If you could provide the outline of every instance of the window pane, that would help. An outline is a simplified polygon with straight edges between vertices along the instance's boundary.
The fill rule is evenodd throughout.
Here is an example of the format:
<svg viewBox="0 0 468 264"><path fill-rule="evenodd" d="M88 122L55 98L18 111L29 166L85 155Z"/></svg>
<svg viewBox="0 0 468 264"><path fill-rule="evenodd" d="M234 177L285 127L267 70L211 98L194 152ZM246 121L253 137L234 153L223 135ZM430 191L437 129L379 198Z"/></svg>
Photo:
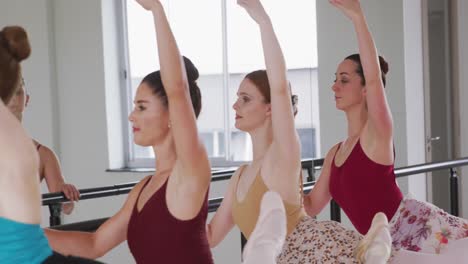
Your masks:
<svg viewBox="0 0 468 264"><path fill-rule="evenodd" d="M156 47L156 39L153 20L151 13L145 10L135 1L126 0L127 22L128 50L129 64L128 74L130 78L131 87L130 88L132 103L136 92L136 90L143 77L152 72L159 69L159 65ZM130 147L132 154L132 159L135 160L145 158L154 158L154 154L150 147L145 148L134 144L133 141L133 132L130 135ZM133 102L129 107L129 109L133 109Z"/></svg>
<svg viewBox="0 0 468 264"><path fill-rule="evenodd" d="M293 94L297 94L299 98L299 111L296 117L296 123L302 146L302 158L314 158L319 151L317 144L319 124L318 119L318 99L316 22L315 1L305 0L296 0L293 5L289 1L264 0L262 2L271 17L286 60L288 71L288 77L291 83ZM228 64L230 81L229 98L229 104L233 104L237 98L236 93L239 85L246 73L259 69L265 69L262 47L258 27L242 8L237 5L235 1L227 1L228 13ZM250 160L252 157L250 139L234 128L235 111L230 109L231 149L230 158L234 161Z"/></svg>
<svg viewBox="0 0 468 264"><path fill-rule="evenodd" d="M198 83L201 90L203 107L198 122L199 132L206 146L210 157L224 157L224 108L222 54L222 17L221 2L207 0L197 1L175 0L162 1L180 50L181 54L191 59L200 72ZM127 1L129 53L130 57L130 69L132 81L132 89L133 95L139 83L146 74L159 69L159 66L153 20L151 13L145 10L134 1ZM135 159L153 157L151 149L138 147L133 145ZM197 12L193 10L203 10L203 15Z"/></svg>
<svg viewBox="0 0 468 264"><path fill-rule="evenodd" d="M199 70L200 76L198 83L202 94L202 111L198 120L198 128L202 138L207 148L209 157L217 157L224 156L224 110L222 52L222 16L221 1L203 0L196 1L178 0L170 0L170 21L180 49L181 53L191 59ZM194 10L203 10L203 12L194 12Z"/></svg>
<svg viewBox="0 0 468 264"><path fill-rule="evenodd" d="M191 59L200 71L198 83L202 92L203 106L198 122L199 132L214 166L221 164L225 165L252 159L250 139L248 135L234 128L235 116L232 106L236 99L237 89L245 74L251 71L265 68L260 36L258 27L235 1L226 1L227 15L227 43L223 43L222 1L202 0L198 1L176 0L162 0L181 53ZM271 16L287 62L288 75L293 91L299 98L299 112L295 120L302 145L302 158L314 157L320 152L318 144L319 135L317 73L316 22L315 1L305 0L295 0L293 6L289 1L263 0L265 7ZM142 78L149 73L159 69L155 32L151 13L141 8L135 1L127 0L127 27L132 100ZM154 157L152 149L139 147L131 143L131 160L146 160ZM223 44L227 49L229 73L223 73ZM224 87L224 76L228 76L228 87ZM225 138L226 132L230 140L226 143ZM203 15L199 12L193 10L203 10ZM227 89L227 100L224 93ZM229 113L225 114L227 108ZM229 120L225 121L227 115Z"/></svg>

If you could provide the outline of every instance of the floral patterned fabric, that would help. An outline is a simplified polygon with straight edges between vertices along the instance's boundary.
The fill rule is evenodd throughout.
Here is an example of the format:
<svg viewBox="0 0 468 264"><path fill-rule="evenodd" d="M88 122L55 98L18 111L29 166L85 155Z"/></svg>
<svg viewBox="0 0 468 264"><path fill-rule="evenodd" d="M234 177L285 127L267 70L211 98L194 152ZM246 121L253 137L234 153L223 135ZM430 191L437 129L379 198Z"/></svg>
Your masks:
<svg viewBox="0 0 468 264"><path fill-rule="evenodd" d="M453 216L439 208L429 203L420 201L413 199L403 199L396 213L390 222L390 229L393 242L393 250L404 249L419 252L437 254L443 253L445 249L449 246L452 241L468 237L468 220Z"/></svg>
<svg viewBox="0 0 468 264"><path fill-rule="evenodd" d="M334 221L318 221L306 215L299 223L291 234L287 236L281 253L277 259L277 264L356 264L358 263L354 256L354 252L358 244L362 237L357 231L348 229L339 223Z"/></svg>

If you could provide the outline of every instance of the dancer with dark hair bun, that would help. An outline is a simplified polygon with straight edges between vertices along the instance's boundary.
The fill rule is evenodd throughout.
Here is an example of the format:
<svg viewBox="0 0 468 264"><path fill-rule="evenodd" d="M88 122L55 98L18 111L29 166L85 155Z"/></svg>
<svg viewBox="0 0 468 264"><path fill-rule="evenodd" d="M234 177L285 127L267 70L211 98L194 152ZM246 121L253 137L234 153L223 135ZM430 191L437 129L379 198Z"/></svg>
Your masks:
<svg viewBox="0 0 468 264"><path fill-rule="evenodd" d="M330 0L331 4L346 15L351 20L357 35L359 53L348 56L339 65L335 74L336 78L332 88L335 98L336 108L346 113L348 128L347 139L333 146L326 156L320 177L310 194L304 198L307 213L312 216L317 215L332 198L340 205L360 233L365 234L369 231L374 215L378 212L383 212L390 221L389 227L393 241L393 250L403 249L422 253L441 254L457 241L468 246L468 221L448 214L431 204L404 197L396 182L394 171L395 158L392 117L385 93L386 75L389 69L388 64L378 53L361 7L359 0Z"/></svg>
<svg viewBox="0 0 468 264"><path fill-rule="evenodd" d="M128 118L133 127L134 140L137 145L152 147L155 155L156 174L146 177L132 189L123 207L93 233L46 230L46 234L53 248L64 254L70 254L94 259L103 255L126 239L130 250L137 263L213 263L212 257L205 231L208 208L207 200L211 174L210 166L206 151L198 134L196 120L201 109L201 96L197 81L199 76L198 71L190 60L181 56L164 11L163 5L157 0L137 0L144 9L152 12L156 31L160 66L160 71L153 72L144 77L137 90L134 101L135 108Z"/></svg>

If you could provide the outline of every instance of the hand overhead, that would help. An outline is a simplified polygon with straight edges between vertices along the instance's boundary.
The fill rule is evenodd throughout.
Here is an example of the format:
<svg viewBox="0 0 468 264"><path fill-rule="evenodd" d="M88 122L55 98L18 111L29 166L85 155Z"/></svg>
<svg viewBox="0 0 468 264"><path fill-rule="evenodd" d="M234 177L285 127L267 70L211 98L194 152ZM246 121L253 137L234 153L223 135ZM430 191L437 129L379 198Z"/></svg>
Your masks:
<svg viewBox="0 0 468 264"><path fill-rule="evenodd" d="M259 24L269 21L269 17L264 8L262 4L259 0L237 0L238 5L244 8L254 21L255 21Z"/></svg>
<svg viewBox="0 0 468 264"><path fill-rule="evenodd" d="M148 10L152 10L152 8L156 5L161 4L159 0L136 0L144 9Z"/></svg>
<svg viewBox="0 0 468 264"><path fill-rule="evenodd" d="M356 17L360 15L362 12L361 6L359 0L329 0L330 4L331 4L343 12L346 16L352 20Z"/></svg>

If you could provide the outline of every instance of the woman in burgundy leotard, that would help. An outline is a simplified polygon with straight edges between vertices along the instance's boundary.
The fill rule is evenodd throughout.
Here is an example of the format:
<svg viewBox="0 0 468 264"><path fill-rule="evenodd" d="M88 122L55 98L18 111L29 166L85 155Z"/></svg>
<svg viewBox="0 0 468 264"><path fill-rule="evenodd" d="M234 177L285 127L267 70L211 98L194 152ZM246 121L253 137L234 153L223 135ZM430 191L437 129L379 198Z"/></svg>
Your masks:
<svg viewBox="0 0 468 264"><path fill-rule="evenodd" d="M95 233L75 232L45 231L53 248L60 253L95 258L101 256L122 242L128 239L128 245L137 263L190 263L209 264L213 262L205 231L207 212L207 202L211 173L206 151L198 135L196 119L201 109L201 94L196 82L199 76L197 70L190 60L181 57L161 3L157 0L139 0L138 2L147 10L151 11L154 17L161 70L151 73L144 78L138 88L134 101L135 107L129 118L132 123L135 143L141 146L150 146L154 150L156 171L154 175L146 177L134 187L120 211L104 223Z"/></svg>
<svg viewBox="0 0 468 264"><path fill-rule="evenodd" d="M384 212L389 219L394 249L405 249L428 253L443 253L448 244L468 236L468 221L450 215L428 203L404 198L395 181L394 168L393 127L392 115L385 94L386 73L388 72L388 63L378 54L358 0L336 0L331 3L343 12L352 22L356 31L360 53L348 56L339 65L335 74L336 78L332 88L335 98L336 108L345 112L348 123L348 138L333 147L326 156L321 175L314 189L305 199L305 206L309 215L317 215L332 198L341 206L359 232L365 234L369 229L372 218L377 212Z"/></svg>

